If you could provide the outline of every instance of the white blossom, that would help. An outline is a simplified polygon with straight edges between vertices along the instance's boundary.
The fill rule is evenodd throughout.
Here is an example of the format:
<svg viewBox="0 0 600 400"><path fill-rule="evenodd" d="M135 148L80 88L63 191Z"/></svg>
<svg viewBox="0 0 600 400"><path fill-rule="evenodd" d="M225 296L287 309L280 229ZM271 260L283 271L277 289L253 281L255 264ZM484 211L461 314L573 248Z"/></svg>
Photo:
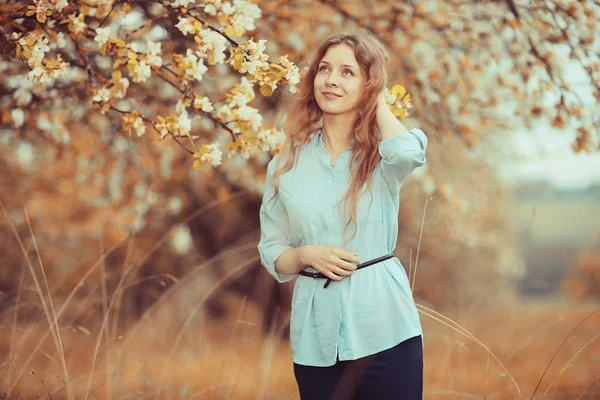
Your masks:
<svg viewBox="0 0 600 400"><path fill-rule="evenodd" d="M190 4L195 2L195 0L175 0L172 4L173 6L180 7L188 7L189 5Z"/></svg>
<svg viewBox="0 0 600 400"><path fill-rule="evenodd" d="M264 130L258 133L258 137L262 142L262 146L260 146L261 150L268 151L276 149L280 147L284 143L286 138L285 134L282 130L278 129Z"/></svg>
<svg viewBox="0 0 600 400"><path fill-rule="evenodd" d="M34 80L37 78L41 78L44 74L44 70L40 67L34 67L28 74L28 79L30 80Z"/></svg>
<svg viewBox="0 0 600 400"><path fill-rule="evenodd" d="M31 57L27 60L30 67L37 67L41 65L41 63L45 56L45 53L50 51L48 44L48 37L39 37L31 50ZM24 39L20 39L20 42L23 46Z"/></svg>
<svg viewBox="0 0 600 400"><path fill-rule="evenodd" d="M30 143L21 141L17 147L15 154L18 162L22 167L26 169L30 169L33 167L34 155L33 147Z"/></svg>
<svg viewBox="0 0 600 400"><path fill-rule="evenodd" d="M167 208L171 214L175 214L180 212L182 208L182 202L180 198L175 196L174 196L170 198L169 199L167 203Z"/></svg>
<svg viewBox="0 0 600 400"><path fill-rule="evenodd" d="M55 43L56 47L60 48L64 48L66 45L65 35L64 32L59 32L57 35Z"/></svg>
<svg viewBox="0 0 600 400"><path fill-rule="evenodd" d="M183 35L187 35L188 33L194 29L191 20L191 18L183 18L174 26L177 28L181 31Z"/></svg>
<svg viewBox="0 0 600 400"><path fill-rule="evenodd" d="M109 28L104 28L100 27L96 29L96 35L94 39L98 44L99 42L99 46L102 46L108 41L109 37Z"/></svg>
<svg viewBox="0 0 600 400"><path fill-rule="evenodd" d="M251 107L246 105L239 108L238 113L239 118L250 123L253 130L257 130L261 126L262 122L262 117L257 109Z"/></svg>
<svg viewBox="0 0 600 400"><path fill-rule="evenodd" d="M261 17L261 10L257 5L245 0L234 0L234 5L238 14L237 23L241 25L246 31L251 31L256 28L255 21Z"/></svg>
<svg viewBox="0 0 600 400"><path fill-rule="evenodd" d="M133 81L137 83L146 81L150 76L151 75L151 71L150 66L146 63L142 61L140 61L136 66L135 64Z"/></svg>
<svg viewBox="0 0 600 400"><path fill-rule="evenodd" d="M214 107L210 101L207 97L196 97L194 100L194 108L199 109L200 109L204 112L212 112L214 109Z"/></svg>
<svg viewBox="0 0 600 400"><path fill-rule="evenodd" d="M86 25L82 16L80 15L79 17L75 17L75 13L69 16L69 17L73 25L73 30L75 34L83 32L86 28Z"/></svg>
<svg viewBox="0 0 600 400"><path fill-rule="evenodd" d="M209 4L204 6L204 11L205 13L210 15L215 16L217 15L217 11L216 7L212 4Z"/></svg>
<svg viewBox="0 0 600 400"><path fill-rule="evenodd" d="M188 136L191 130L191 120L188 115L187 111L184 109L180 114L177 121L178 127L178 133L182 136Z"/></svg>
<svg viewBox="0 0 600 400"><path fill-rule="evenodd" d="M110 94L111 96L110 90L104 87L101 87L92 99L95 102L108 102L110 99Z"/></svg>
<svg viewBox="0 0 600 400"><path fill-rule="evenodd" d="M143 136L146 130L146 128L143 120L141 117L137 117L133 124L133 128L134 128L138 137Z"/></svg>
<svg viewBox="0 0 600 400"><path fill-rule="evenodd" d="M214 143L207 145L208 149L209 147L209 152L201 156L200 160L207 163L212 166L215 167L222 163L222 151L218 148L218 144Z"/></svg>
<svg viewBox="0 0 600 400"><path fill-rule="evenodd" d="M11 110L11 118L15 126L16 127L18 128L24 125L24 117L25 116L23 110L19 108L18 108Z"/></svg>
<svg viewBox="0 0 600 400"><path fill-rule="evenodd" d="M63 8L67 7L69 4L68 0L58 0L55 4L54 6L57 11L59 12L63 10Z"/></svg>
<svg viewBox="0 0 600 400"><path fill-rule="evenodd" d="M201 82L203 75L208 69L203 63L203 59L198 57L191 49L187 49L186 54L184 61L186 67L185 72L186 76L193 78Z"/></svg>
<svg viewBox="0 0 600 400"><path fill-rule="evenodd" d="M174 231L170 239L170 243L176 252L180 254L184 254L188 253L191 248L193 243L189 228L187 226L179 225L174 228Z"/></svg>
<svg viewBox="0 0 600 400"><path fill-rule="evenodd" d="M113 87L114 93L114 97L120 99L124 98L125 95L128 88L130 84L129 80L125 77L121 77L123 78L120 78L118 84Z"/></svg>
<svg viewBox="0 0 600 400"><path fill-rule="evenodd" d="M23 106L27 105L31 102L32 98L32 94L28 89L27 87L23 86L21 86L14 92L13 97L15 100L16 104Z"/></svg>
<svg viewBox="0 0 600 400"><path fill-rule="evenodd" d="M233 14L236 10L233 5L229 2L225 2L222 7L221 10L224 14L228 16Z"/></svg>
<svg viewBox="0 0 600 400"><path fill-rule="evenodd" d="M221 64L225 62L225 52L227 48L227 40L223 36L218 33L208 29L204 29L199 32L199 35L202 39L202 44L199 48L201 52L205 53L210 50L214 53L215 59L215 64Z"/></svg>
<svg viewBox="0 0 600 400"><path fill-rule="evenodd" d="M229 106L225 104L219 108L217 115L217 117L221 119L222 120L228 121L232 119L233 119L233 115Z"/></svg>

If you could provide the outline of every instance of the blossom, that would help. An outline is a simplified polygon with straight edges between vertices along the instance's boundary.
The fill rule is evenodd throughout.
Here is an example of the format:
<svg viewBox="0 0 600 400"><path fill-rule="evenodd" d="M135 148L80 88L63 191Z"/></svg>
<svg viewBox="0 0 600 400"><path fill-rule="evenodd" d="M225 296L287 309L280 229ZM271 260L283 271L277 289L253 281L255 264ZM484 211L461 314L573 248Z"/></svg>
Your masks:
<svg viewBox="0 0 600 400"><path fill-rule="evenodd" d="M178 132L177 133L182 136L189 136L189 134L191 130L191 120L188 115L187 111L184 108L177 119L177 128Z"/></svg>
<svg viewBox="0 0 600 400"><path fill-rule="evenodd" d="M177 225L174 229L173 235L170 238L169 243L178 254L185 254L189 252L192 246L193 242L189 227L182 225Z"/></svg>
<svg viewBox="0 0 600 400"><path fill-rule="evenodd" d="M137 117L134 122L133 124L133 128L134 128L138 137L142 136L145 132L146 128L143 120L141 117Z"/></svg>
<svg viewBox="0 0 600 400"><path fill-rule="evenodd" d="M93 99L92 97L93 102L108 102L110 99L110 90L104 87L103 87L98 90L98 92L94 95Z"/></svg>
<svg viewBox="0 0 600 400"><path fill-rule="evenodd" d="M147 52L152 55L157 55L161 54L161 43L148 40L146 44L147 48Z"/></svg>
<svg viewBox="0 0 600 400"><path fill-rule="evenodd" d="M203 63L203 59L198 57L198 55L190 49L187 49L186 56L183 56L175 54L174 57L178 64L179 69L184 72L185 77L195 79L201 82L203 75L208 69Z"/></svg>
<svg viewBox="0 0 600 400"><path fill-rule="evenodd" d="M161 49L161 43L159 42L147 41L147 50L146 61L148 65L158 67L162 66Z"/></svg>
<svg viewBox="0 0 600 400"><path fill-rule="evenodd" d="M63 10L63 8L67 7L69 4L68 0L57 0L55 4L54 3L54 8L59 12Z"/></svg>
<svg viewBox="0 0 600 400"><path fill-rule="evenodd" d="M65 35L64 32L59 32L56 37L55 39L55 43L56 47L60 48L64 48L66 45Z"/></svg>
<svg viewBox="0 0 600 400"><path fill-rule="evenodd" d="M31 102L32 98L32 94L27 88L23 87L20 87L14 92L13 97L18 105L25 106L29 104Z"/></svg>
<svg viewBox="0 0 600 400"><path fill-rule="evenodd" d="M84 14L79 14L76 18L74 13L69 16L69 24L68 26L70 31L76 34L83 32L87 27L84 20Z"/></svg>
<svg viewBox="0 0 600 400"><path fill-rule="evenodd" d="M102 46L108 41L109 35L109 28L104 28L100 27L96 29L96 35L94 39L100 46Z"/></svg>
<svg viewBox="0 0 600 400"><path fill-rule="evenodd" d="M33 147L30 143L24 142L20 142L16 150L15 154L18 162L23 168L27 169L31 169L34 165L34 151Z"/></svg>
<svg viewBox="0 0 600 400"><path fill-rule="evenodd" d="M242 26L245 31L251 31L256 28L255 21L261 17L261 10L257 5L245 0L234 0L234 4L236 8L238 14L237 19L237 23Z"/></svg>
<svg viewBox="0 0 600 400"><path fill-rule="evenodd" d="M222 7L221 10L224 14L228 16L233 14L236 11L234 7L231 3L227 2L225 2Z"/></svg>
<svg viewBox="0 0 600 400"><path fill-rule="evenodd" d="M258 110L246 105L244 105L239 108L238 113L238 117L242 120L250 123L251 128L254 130L258 129L262 123L262 117Z"/></svg>
<svg viewBox="0 0 600 400"><path fill-rule="evenodd" d="M181 31L183 35L186 35L191 32L193 33L194 29L191 18L183 18L174 26L177 28Z"/></svg>
<svg viewBox="0 0 600 400"><path fill-rule="evenodd" d="M114 95L114 97L120 99L124 98L127 90L130 84L129 80L124 77L120 77L117 81L113 87Z"/></svg>
<svg viewBox="0 0 600 400"><path fill-rule="evenodd" d="M44 71L41 67L35 67L37 68L33 68L28 74L28 78L29 80L33 80L38 77L42 75L43 75Z"/></svg>
<svg viewBox="0 0 600 400"><path fill-rule="evenodd" d="M233 119L233 115L229 106L225 104L220 107L218 112L216 115L217 118L224 121L229 121Z"/></svg>
<svg viewBox="0 0 600 400"><path fill-rule="evenodd" d="M198 169L205 163L214 167L219 166L222 162L222 152L219 148L217 143L212 143L203 145L199 152L195 153L193 157L197 159L194 163L194 168Z"/></svg>
<svg viewBox="0 0 600 400"><path fill-rule="evenodd" d="M205 13L210 15L215 16L217 15L217 11L216 7L212 4L209 4L204 6L204 11Z"/></svg>
<svg viewBox="0 0 600 400"><path fill-rule="evenodd" d="M264 151L279 150L285 141L286 136L282 130L278 129L268 129L262 131L258 133L257 137L261 140L262 144L258 146Z"/></svg>
<svg viewBox="0 0 600 400"><path fill-rule="evenodd" d="M194 3L196 1L194 0L176 0L170 4L174 7L188 7L190 3Z"/></svg>
<svg viewBox="0 0 600 400"><path fill-rule="evenodd" d="M24 113L22 109L18 108L11 110L11 118L15 126L16 127L18 128L24 125Z"/></svg>
<svg viewBox="0 0 600 400"><path fill-rule="evenodd" d="M133 76L133 81L137 83L146 81L150 76L151 74L151 70L149 65L143 61L139 61L134 67Z"/></svg>
<svg viewBox="0 0 600 400"><path fill-rule="evenodd" d="M216 64L220 64L224 63L225 59L225 52L227 48L227 40L220 34L209 29L204 29L198 32L198 34L201 39L201 43L199 45L199 50L204 53L208 53L209 59L209 64L213 65Z"/></svg>
<svg viewBox="0 0 600 400"><path fill-rule="evenodd" d="M194 100L194 108L196 109L200 109L204 112L208 113L214 111L214 107L210 101L207 97L196 97Z"/></svg>

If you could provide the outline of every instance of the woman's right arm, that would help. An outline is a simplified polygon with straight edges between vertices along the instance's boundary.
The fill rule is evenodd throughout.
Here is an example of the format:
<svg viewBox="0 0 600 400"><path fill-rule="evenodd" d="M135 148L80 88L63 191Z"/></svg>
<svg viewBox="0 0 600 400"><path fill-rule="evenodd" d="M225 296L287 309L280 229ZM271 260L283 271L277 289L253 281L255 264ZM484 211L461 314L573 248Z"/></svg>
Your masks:
<svg viewBox="0 0 600 400"><path fill-rule="evenodd" d="M279 196L271 200L274 194L274 188L271 182L271 178L275 165L276 156L268 163L263 196L260 211L260 224L261 234L258 249L261 259L261 263L266 269L279 283L283 283L292 280L297 274L300 269L300 258L296 249L292 247L288 214Z"/></svg>
<svg viewBox="0 0 600 400"><path fill-rule="evenodd" d="M269 201L273 197L274 189L271 183L271 178L275 164L275 157L268 163L263 197L260 212L260 221L261 235L258 248L262 264L266 269L280 284L292 280L300 271L309 265L333 280L340 280L349 275L355 270L357 265L360 261L356 255L349 251L342 248L330 246L318 246L310 245L298 247L292 247L288 213L279 197Z"/></svg>
<svg viewBox="0 0 600 400"><path fill-rule="evenodd" d="M284 251L278 258L275 262L275 268L278 272L289 275L296 274L301 270L305 269L309 265L305 259L305 255L306 251L309 246L301 246L303 247L291 248Z"/></svg>

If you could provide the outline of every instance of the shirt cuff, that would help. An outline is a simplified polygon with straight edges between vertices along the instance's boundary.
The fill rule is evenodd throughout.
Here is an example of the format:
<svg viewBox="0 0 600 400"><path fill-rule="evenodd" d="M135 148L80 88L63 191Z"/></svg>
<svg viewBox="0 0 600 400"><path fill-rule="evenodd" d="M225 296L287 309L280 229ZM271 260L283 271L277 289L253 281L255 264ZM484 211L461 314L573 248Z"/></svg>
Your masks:
<svg viewBox="0 0 600 400"><path fill-rule="evenodd" d="M299 274L287 274L276 271L275 266L275 262L278 258L283 252L291 247L285 244L272 244L266 249L260 245L258 246L258 250L261 258L261 262L269 274L275 278L279 283L283 283L287 282L291 280Z"/></svg>
<svg viewBox="0 0 600 400"><path fill-rule="evenodd" d="M422 129L414 128L405 133L397 134L387 139L380 141L379 146L379 152L382 158L387 161L392 159L395 156L403 152L418 151L422 151L426 150L428 144L428 140Z"/></svg>

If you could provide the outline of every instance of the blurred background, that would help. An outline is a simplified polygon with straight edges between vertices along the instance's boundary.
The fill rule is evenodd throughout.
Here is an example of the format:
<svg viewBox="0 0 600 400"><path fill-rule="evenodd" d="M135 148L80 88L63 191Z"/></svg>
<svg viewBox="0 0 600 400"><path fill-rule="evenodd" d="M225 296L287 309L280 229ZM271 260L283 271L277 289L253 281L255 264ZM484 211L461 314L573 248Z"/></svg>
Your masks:
<svg viewBox="0 0 600 400"><path fill-rule="evenodd" d="M425 399L600 399L600 105L600 3L593 1L470 1L436 0L399 2L323 0L271 1L176 0L172 2L121 0L37 0L3 2L0 6L0 330L0 394L2 398L111 399L298 399L288 338L292 282L277 284L260 264L256 247L260 233L258 217L266 165L283 141L284 107L317 45L331 33L356 29L372 30L389 50L391 84L405 86L413 106L402 110L405 126L423 128L430 140L426 166L415 170L402 187L397 254L414 283L413 291L425 333Z"/></svg>

